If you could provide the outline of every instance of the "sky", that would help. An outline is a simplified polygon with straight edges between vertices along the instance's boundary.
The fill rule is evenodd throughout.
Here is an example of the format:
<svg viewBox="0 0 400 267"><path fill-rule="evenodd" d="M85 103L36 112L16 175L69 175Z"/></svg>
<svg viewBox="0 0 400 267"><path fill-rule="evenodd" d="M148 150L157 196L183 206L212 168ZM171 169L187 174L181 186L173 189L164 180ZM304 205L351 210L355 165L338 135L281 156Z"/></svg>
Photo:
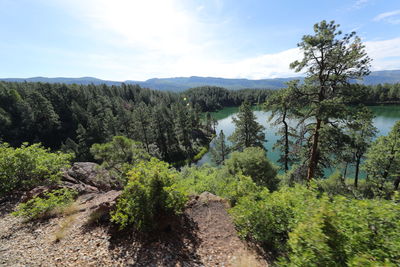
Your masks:
<svg viewBox="0 0 400 267"><path fill-rule="evenodd" d="M204 0L0 0L0 78L23 78L40 76L51 77L81 77L88 76L118 81L155 78L199 76L258 79L297 76L288 66L291 62L302 57L297 45L304 34L312 34L313 25L322 20L336 20L344 34L355 30L365 45L368 55L373 59L372 70L400 69L400 0Z"/></svg>

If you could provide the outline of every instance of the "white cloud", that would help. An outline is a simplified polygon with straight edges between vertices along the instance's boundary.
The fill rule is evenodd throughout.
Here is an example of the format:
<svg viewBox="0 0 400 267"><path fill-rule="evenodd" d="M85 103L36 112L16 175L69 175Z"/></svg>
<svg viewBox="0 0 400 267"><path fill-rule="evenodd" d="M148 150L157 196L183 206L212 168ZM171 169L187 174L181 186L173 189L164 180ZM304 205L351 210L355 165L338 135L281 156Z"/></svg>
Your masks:
<svg viewBox="0 0 400 267"><path fill-rule="evenodd" d="M383 13L382 13L376 16L373 20L376 21L384 21L393 24L400 24L400 9L392 11Z"/></svg>
<svg viewBox="0 0 400 267"><path fill-rule="evenodd" d="M115 79L115 74L117 71L119 80L131 79L140 80L156 77L196 76L207 76L229 78L244 78L255 79L298 76L295 72L289 69L289 64L302 56L298 48L294 48L273 54L268 54L236 60L222 60L207 58L202 58L201 56L183 57L176 58L172 57L155 61L146 59L137 64L132 64L134 57L119 57L96 55L91 55L86 65L92 64L93 69L97 66L103 66L104 70L108 70L114 76L102 78Z"/></svg>
<svg viewBox="0 0 400 267"><path fill-rule="evenodd" d="M365 42L366 50L368 54L373 60L372 65L372 69L375 70L396 69L400 69L400 37L392 39L377 41L369 41Z"/></svg>
<svg viewBox="0 0 400 267"><path fill-rule="evenodd" d="M140 80L157 77L195 76L209 76L231 78L248 78L253 79L283 77L298 75L289 69L289 64L302 56L298 48L292 48L276 53L243 56L239 59L231 43L227 44L220 36L218 30L228 18L223 18L219 21L205 21L198 18L198 13L205 10L204 5L194 5L191 9L184 5L178 0L112 0L77 0L63 1L59 0L58 4L67 9L91 29L90 35L103 43L107 43L111 49L105 49L103 54L95 49L92 54L81 56L82 65L95 76L106 79L121 80L131 79ZM373 64L373 70L388 69L400 69L400 37L390 40L365 42L366 48L370 57L374 59ZM358 5L365 4L367 0L358 0ZM222 5L222 0L214 0L216 5ZM380 15L381 20L394 15Z"/></svg>
<svg viewBox="0 0 400 267"><path fill-rule="evenodd" d="M234 48L221 46L222 41L216 31L229 22L229 18L222 18L218 21L202 20L197 16L198 12L204 9L204 5L193 6L192 10L184 7L181 0L148 0L144 1L130 0L72 0L67 3L63 1L57 2L68 9L93 30L92 34L102 41L110 44L117 49L112 53L87 56L84 64L96 66L96 62L101 62L102 69L109 68L111 73L114 77L117 70L119 79L145 79L155 77L186 76L196 75L203 76L258 78L289 76L293 76L295 72L289 71L289 64L296 59L299 49L292 49L274 54L268 54L243 58L235 58L234 54L229 55L225 50L234 50ZM214 0L212 5L218 8L223 4L221 0Z"/></svg>

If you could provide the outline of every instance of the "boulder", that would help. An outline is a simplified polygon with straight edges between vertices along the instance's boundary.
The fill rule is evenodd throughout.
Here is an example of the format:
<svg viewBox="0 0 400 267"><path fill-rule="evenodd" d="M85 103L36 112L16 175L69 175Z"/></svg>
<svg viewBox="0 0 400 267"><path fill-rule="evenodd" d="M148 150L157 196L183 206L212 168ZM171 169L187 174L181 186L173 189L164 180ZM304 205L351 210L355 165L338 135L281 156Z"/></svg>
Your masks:
<svg viewBox="0 0 400 267"><path fill-rule="evenodd" d="M89 194L81 197L81 204L86 206L86 210L87 209L91 210L91 219L89 220L89 224L93 223L110 222L110 212L115 208L118 197L121 195L122 191L111 190L105 193L99 194L95 194L91 195Z"/></svg>
<svg viewBox="0 0 400 267"><path fill-rule="evenodd" d="M108 191L114 189L121 189L121 184L115 177L111 176L109 172L96 163L88 162L76 162L67 170L63 174L62 180L66 183L77 184L84 184L89 185L96 188L101 191Z"/></svg>

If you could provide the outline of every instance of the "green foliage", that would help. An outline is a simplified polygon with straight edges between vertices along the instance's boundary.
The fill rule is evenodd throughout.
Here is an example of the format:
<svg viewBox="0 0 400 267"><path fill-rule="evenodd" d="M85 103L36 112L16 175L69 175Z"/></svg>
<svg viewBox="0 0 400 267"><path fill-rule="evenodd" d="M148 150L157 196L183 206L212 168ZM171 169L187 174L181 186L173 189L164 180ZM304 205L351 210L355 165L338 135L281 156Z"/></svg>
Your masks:
<svg viewBox="0 0 400 267"><path fill-rule="evenodd" d="M208 147L202 147L198 153L193 157L193 161L195 161L195 162L201 159L208 151Z"/></svg>
<svg viewBox="0 0 400 267"><path fill-rule="evenodd" d="M272 191L277 189L279 182L276 169L271 162L267 159L265 150L257 147L250 147L245 149L241 152L236 151L231 154L230 158L225 161L225 164L230 173L235 174L242 173L243 175L250 176L256 184L261 186L265 186Z"/></svg>
<svg viewBox="0 0 400 267"><path fill-rule="evenodd" d="M306 174L306 167L307 166L303 165L294 164L289 170L288 172L282 174L278 174L278 178L280 181L280 186L288 186L292 187L296 184L300 184L305 185L306 183L306 178L305 180Z"/></svg>
<svg viewBox="0 0 400 267"><path fill-rule="evenodd" d="M7 143L0 144L0 196L4 195L16 189L21 190L27 190L38 185L47 185L57 183L60 177L61 169L69 166L69 162L73 156L72 154L58 153L52 153L47 149L43 148L40 144L29 145L25 143L19 148L10 147Z"/></svg>
<svg viewBox="0 0 400 267"><path fill-rule="evenodd" d="M198 104L202 112L211 111L216 111L224 107L237 106L241 105L245 100L249 101L252 104L261 104L266 100L273 90L265 89L251 89L233 90L229 90L225 88L213 86L204 86L192 88L182 93L182 95L188 98L193 104Z"/></svg>
<svg viewBox="0 0 400 267"><path fill-rule="evenodd" d="M122 194L118 199L116 209L111 215L111 220L120 226L121 229L132 226L138 230L143 231L153 229L157 224L156 218L161 215L165 215L176 214L181 212L187 200L186 193L175 184L176 176L176 172L170 169L167 163L152 158L149 162L143 161L136 165L128 174L128 182L124 189Z"/></svg>
<svg viewBox="0 0 400 267"><path fill-rule="evenodd" d="M218 165L224 164L224 162L227 158L231 150L231 147L226 144L225 136L223 130L221 130L219 134L214 143L214 147L211 150L212 160Z"/></svg>
<svg viewBox="0 0 400 267"><path fill-rule="evenodd" d="M388 136L382 136L377 139L376 140L369 149L366 155L366 160L364 164L363 169L367 171L368 175L367 181L371 188L374 196L386 196L393 189L397 190L400 182L399 172L400 174L400 120L393 127Z"/></svg>
<svg viewBox="0 0 400 267"><path fill-rule="evenodd" d="M230 212L233 217L236 226L241 237L252 239L260 243L265 247L276 252L286 252L288 248L287 245L289 234L295 226L300 217L303 216L307 209L318 204L315 193L300 186L290 188L285 187L277 191L270 193L266 190L256 196L248 196L240 199L238 203Z"/></svg>
<svg viewBox="0 0 400 267"><path fill-rule="evenodd" d="M351 195L351 191L347 188L346 184L345 179L340 172L341 171L335 171L335 172L331 174L328 178L324 179L316 180L316 183L319 190L329 195L329 196L342 195Z"/></svg>
<svg viewBox="0 0 400 267"><path fill-rule="evenodd" d="M61 188L63 189L53 190L54 191L44 193L42 197L36 197L24 203L19 204L16 211L12 213L15 216L20 216L30 220L48 216L55 209L61 209L69 204L74 200L78 193L69 189Z"/></svg>
<svg viewBox="0 0 400 267"><path fill-rule="evenodd" d="M278 132L281 136L274 145L274 149L279 149L282 153L278 161L282 165L286 173L289 169L289 165L294 162L294 156L292 152L293 148L293 138L295 135L295 129L292 127L290 127L288 122L290 118L293 118L296 113L296 109L302 109L298 105L294 98L296 96L292 90L290 82L289 87L278 91L271 95L271 96L264 105L264 109L271 111L271 115L269 121L275 119L272 123L272 125L279 126Z"/></svg>
<svg viewBox="0 0 400 267"><path fill-rule="evenodd" d="M337 197L331 202L325 199L321 202L320 207L313 212L309 213L309 218L300 222L290 235L289 245L291 250L288 258L283 265L289 262L295 266L360 266L359 263L362 262L367 266L398 266L400 263L400 252L399 254L400 238L399 229L400 207L396 204L390 201L378 200L350 200L343 197Z"/></svg>
<svg viewBox="0 0 400 267"><path fill-rule="evenodd" d="M219 169L208 166L203 166L201 167L187 167L182 170L179 176L178 185L191 194L200 194L204 192L209 192L229 200L232 205L235 205L238 199L247 195L256 193L261 190L250 178L239 173L234 175L229 172L226 168Z"/></svg>
<svg viewBox="0 0 400 267"><path fill-rule="evenodd" d="M272 193L264 192L256 197L252 196L240 199L238 204L230 211L241 236L251 238L260 243L265 247L276 252L280 255L277 264L283 266L358 266L362 262L366 266L395 266L400 264L400 206L392 201L384 200L364 200L350 199L339 196L329 198L325 195L320 195L315 189L307 189L301 185L291 188L284 188Z"/></svg>
<svg viewBox="0 0 400 267"><path fill-rule="evenodd" d="M321 161L325 161L323 165L328 167L330 153L341 149L337 146L343 139L339 122L346 119L349 109L347 105L360 95L360 91L354 89L358 86L350 84L349 79L359 79L368 74L371 60L367 55L359 37L353 32L343 35L335 21L328 22L324 20L314 25L314 35L304 35L298 45L304 54L302 60L294 62L289 66L297 72L305 71L307 76L302 84L296 83L292 84L294 94L293 101L304 106L304 114L300 115L302 121L307 123L307 128L312 134L307 146L310 152L307 156L308 166L307 177L308 181L318 176L318 169ZM335 151L329 148L335 145Z"/></svg>
<svg viewBox="0 0 400 267"><path fill-rule="evenodd" d="M372 139L376 136L377 130L373 123L374 114L366 107L357 107L356 112L353 116L354 118L349 122L348 129L348 134L350 138L350 141L345 153L344 152L345 157L351 158L346 161L351 162L355 164L355 170L354 185L357 189L358 185L358 180L360 165L365 153L372 142Z"/></svg>
<svg viewBox="0 0 400 267"><path fill-rule="evenodd" d="M246 101L239 107L239 111L237 117L233 117L233 122L235 125L235 131L228 139L232 142L235 149L242 150L248 147L257 147L264 148L265 136L263 131L264 127L256 121L256 117L251 109L250 103Z"/></svg>
<svg viewBox="0 0 400 267"><path fill-rule="evenodd" d="M195 102L183 103L177 93L166 92L144 89L136 85L107 86L103 85L76 85L37 83L10 83L0 81L0 140L8 142L13 146L19 146L24 142L34 143L39 141L46 147L56 150L61 148L65 151L74 152L78 161L94 161L89 149L93 144L109 142L113 136L125 136L133 140L141 142L148 153L154 156L169 162L175 162L191 158L195 155L197 148L207 145L211 134L205 125L200 122L200 109ZM255 95L259 94L254 90Z"/></svg>
<svg viewBox="0 0 400 267"><path fill-rule="evenodd" d="M102 161L102 166L116 176L120 178L122 185L126 183L127 176L127 172L135 165L141 161L146 160L150 160L150 156L143 148L141 143L130 139L123 136L114 136L111 142L106 143L102 144L94 144L90 150L96 160Z"/></svg>

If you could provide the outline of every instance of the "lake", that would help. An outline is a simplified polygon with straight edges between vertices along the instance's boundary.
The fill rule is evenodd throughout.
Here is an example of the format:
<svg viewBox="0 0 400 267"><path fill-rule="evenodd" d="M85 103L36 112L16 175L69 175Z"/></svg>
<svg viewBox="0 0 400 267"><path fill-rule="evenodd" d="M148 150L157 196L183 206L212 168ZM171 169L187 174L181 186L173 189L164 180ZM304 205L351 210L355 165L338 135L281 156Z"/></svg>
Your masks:
<svg viewBox="0 0 400 267"><path fill-rule="evenodd" d="M400 105L383 105L381 106L369 106L375 115L374 124L378 131L378 136L383 135L387 135L397 120L400 120ZM274 126L267 121L272 113L258 110L254 110L258 122L265 127L265 134L267 142L263 143L267 150L267 155L270 160L276 164L280 154L277 150L273 151L273 146L279 137L276 133L278 126ZM225 136L229 136L234 132L235 126L232 121L232 117L236 115L238 111L238 107L229 107L213 113L211 115L219 121L216 128L217 135L223 129ZM197 165L201 165L211 162L211 153L207 152L201 160L197 162ZM352 177L352 170L349 170L349 176Z"/></svg>

